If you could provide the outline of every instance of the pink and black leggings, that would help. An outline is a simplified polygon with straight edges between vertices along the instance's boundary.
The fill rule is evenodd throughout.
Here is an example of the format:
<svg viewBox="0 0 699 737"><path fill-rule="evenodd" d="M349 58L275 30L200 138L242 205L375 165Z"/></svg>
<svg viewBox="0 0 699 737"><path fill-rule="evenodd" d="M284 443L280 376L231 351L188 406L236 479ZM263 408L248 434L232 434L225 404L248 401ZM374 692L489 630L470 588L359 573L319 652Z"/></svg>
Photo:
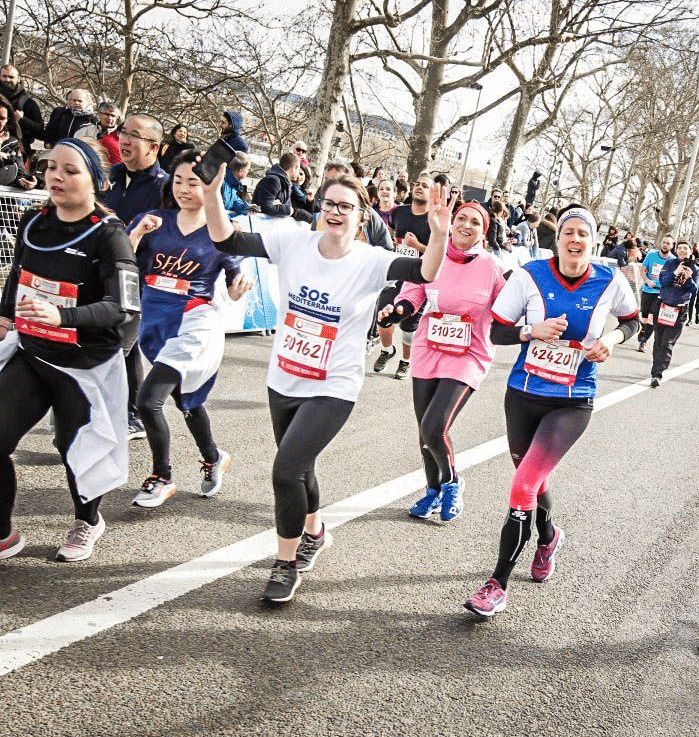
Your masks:
<svg viewBox="0 0 699 737"><path fill-rule="evenodd" d="M531 524L536 509L536 524L539 536L538 544L548 544L553 540L554 532L551 516L552 499L548 490L548 477L589 425L593 405L591 399L551 399L529 394L508 387L505 398L505 409L509 450L516 468L510 492L509 512L501 534L499 557L493 577L505 588L515 564L531 535Z"/></svg>

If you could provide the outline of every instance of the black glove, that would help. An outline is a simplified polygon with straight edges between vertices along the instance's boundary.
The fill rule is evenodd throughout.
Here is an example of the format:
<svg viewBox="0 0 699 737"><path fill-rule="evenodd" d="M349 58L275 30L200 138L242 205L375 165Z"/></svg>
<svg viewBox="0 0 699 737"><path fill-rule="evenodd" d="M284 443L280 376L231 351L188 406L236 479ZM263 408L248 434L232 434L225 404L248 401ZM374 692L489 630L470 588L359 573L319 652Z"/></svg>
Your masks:
<svg viewBox="0 0 699 737"><path fill-rule="evenodd" d="M394 324L398 323L410 316L414 313L414 308L411 302L407 300L402 300L394 305L394 311L382 320L377 321L380 327L387 328ZM403 309L402 313L398 313L398 307L402 307Z"/></svg>
<svg viewBox="0 0 699 737"><path fill-rule="evenodd" d="M307 211L302 209L294 209L292 214L292 218L299 221L303 221L309 223L309 224L313 222L313 215Z"/></svg>

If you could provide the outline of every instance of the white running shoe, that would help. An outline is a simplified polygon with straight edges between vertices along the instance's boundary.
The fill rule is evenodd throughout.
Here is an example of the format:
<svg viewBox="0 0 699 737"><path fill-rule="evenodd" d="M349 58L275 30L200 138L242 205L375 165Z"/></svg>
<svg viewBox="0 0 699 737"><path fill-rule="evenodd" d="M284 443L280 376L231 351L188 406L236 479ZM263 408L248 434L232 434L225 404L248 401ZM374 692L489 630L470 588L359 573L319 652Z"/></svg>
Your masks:
<svg viewBox="0 0 699 737"><path fill-rule="evenodd" d="M85 560L91 557L95 543L104 533L106 526L101 514L98 511L98 521L96 525L92 526L84 521L75 519L67 535L66 540L56 553L56 560L64 562L72 562Z"/></svg>
<svg viewBox="0 0 699 737"><path fill-rule="evenodd" d="M166 500L174 495L177 487L173 481L164 479L154 474L148 477L144 482L141 489L132 502L133 505L145 508L153 508L161 506Z"/></svg>

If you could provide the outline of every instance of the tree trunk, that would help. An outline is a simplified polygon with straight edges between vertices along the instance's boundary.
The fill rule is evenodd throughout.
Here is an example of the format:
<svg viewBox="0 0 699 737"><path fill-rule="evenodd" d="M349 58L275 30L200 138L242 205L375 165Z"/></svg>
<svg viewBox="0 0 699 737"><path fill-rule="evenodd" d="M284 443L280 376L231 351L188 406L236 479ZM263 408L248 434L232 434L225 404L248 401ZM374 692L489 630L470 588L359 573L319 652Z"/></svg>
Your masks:
<svg viewBox="0 0 699 737"><path fill-rule="evenodd" d="M308 157L313 169L315 184L318 183L328 157L332 138L339 115L343 91L349 72L349 55L358 0L336 0L323 73L315 98L315 103L309 118L307 139L308 147Z"/></svg>
<svg viewBox="0 0 699 737"><path fill-rule="evenodd" d="M640 175L640 181L630 228L631 233L637 233L640 226L641 217L643 212L643 207L645 202L646 192L650 178L650 174L648 170L644 168Z"/></svg>
<svg viewBox="0 0 699 737"><path fill-rule="evenodd" d="M662 210L657 216L658 224L655 239L659 243L663 236L673 231L671 216L681 185L687 173L687 161L683 160L678 164L678 169L670 187L664 194Z"/></svg>
<svg viewBox="0 0 699 737"><path fill-rule="evenodd" d="M510 188L510 181L513 174L515 158L524 142L527 120L529 116L533 102L533 96L528 85L521 86L519 99L499 170L495 182L497 186L506 189Z"/></svg>
<svg viewBox="0 0 699 737"><path fill-rule="evenodd" d="M123 34L124 52L123 67L121 75L121 79L119 95L117 102L123 116L125 119L130 99L134 76L134 68L136 57L135 24L133 18L133 10L134 0L125 0L124 4L125 22Z"/></svg>
<svg viewBox="0 0 699 737"><path fill-rule="evenodd" d="M407 164L409 177L413 182L423 170L430 170L432 150L431 150L439 107L442 95L439 89L444 79L444 64L427 62L422 74L422 94L414 100L414 106L416 121L408 143L408 159ZM448 41L445 36L449 0L433 0L432 5L430 56L441 58L445 57Z"/></svg>

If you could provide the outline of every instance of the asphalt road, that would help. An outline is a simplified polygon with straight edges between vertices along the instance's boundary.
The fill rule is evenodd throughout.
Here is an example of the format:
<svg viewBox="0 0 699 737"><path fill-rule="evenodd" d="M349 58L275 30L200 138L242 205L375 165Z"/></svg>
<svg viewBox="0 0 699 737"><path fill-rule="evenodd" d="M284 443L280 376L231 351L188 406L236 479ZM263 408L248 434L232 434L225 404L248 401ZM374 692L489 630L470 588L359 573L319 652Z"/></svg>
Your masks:
<svg viewBox="0 0 699 737"><path fill-rule="evenodd" d="M465 472L467 513L451 524L410 520L405 511L418 494L420 460L408 382L370 373L348 424L319 461L323 505L334 505L335 543L304 580L293 603L267 608L258 601L270 567L273 515L270 473L273 450L264 379L271 337L229 336L220 378L209 405L216 437L234 458L221 495L208 500L198 499L198 455L180 416L170 407L177 495L158 511L130 507L131 498L150 469L146 441L132 441L130 485L108 494L101 508L109 528L89 561L61 565L52 560L71 518L70 499L48 429L40 426L23 440L16 454L20 487L14 519L29 541L21 556L0 563L0 696L3 706L2 737L305 735L413 735L682 737L699 734L699 441L696 418L699 405L699 369L685 370L656 389L624 390L649 376L650 358L622 345L603 369L599 396L612 395L617 402L595 413L590 427L554 474L555 515L568 536L553 580L538 586L527 575L534 547L528 548L511 581L509 607L492 621L480 621L461 606L492 571L513 467L496 439L504 435L503 391L514 348L499 349L492 373L459 417L452 434L457 451L472 449ZM699 359L699 328L690 327L675 349L674 368ZM18 650L27 657L24 665L12 659Z"/></svg>

